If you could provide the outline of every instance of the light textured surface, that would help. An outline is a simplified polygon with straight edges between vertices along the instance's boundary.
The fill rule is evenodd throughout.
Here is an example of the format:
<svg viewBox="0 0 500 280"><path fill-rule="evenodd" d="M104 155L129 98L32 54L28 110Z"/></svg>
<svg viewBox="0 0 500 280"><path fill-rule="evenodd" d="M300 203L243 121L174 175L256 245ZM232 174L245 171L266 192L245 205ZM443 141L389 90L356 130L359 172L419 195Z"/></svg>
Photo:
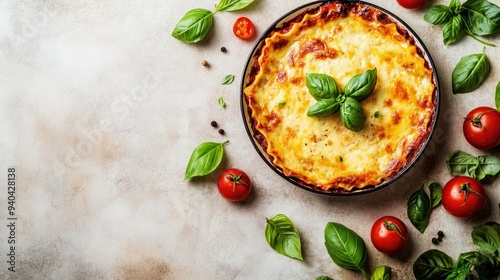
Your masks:
<svg viewBox="0 0 500 280"><path fill-rule="evenodd" d="M483 51L482 45L468 37L449 47L442 44L441 28L422 21L423 14L430 5L448 1L432 1L423 9L412 11L403 9L394 1L371 1L391 11L408 23L420 36L436 62L442 90L441 109L437 128L427 150L412 170L394 184L370 194L352 197L328 197L307 192L288 183L270 169L254 150L244 128L239 105L241 72L255 40L243 41L232 36L232 23L242 14L252 19L259 34L283 14L307 1L261 0L243 11L216 14L213 29L205 41L192 45L181 43L170 36L175 25L188 10L199 7L213 10L215 2L170 0L166 1L68 1L7 1L0 2L0 183L0 222L7 225L7 167L16 167L17 183L16 273L7 271L8 227L0 228L1 279L313 279L321 274L340 279L360 279L361 275L338 267L332 262L324 246L323 230L328 221L339 222L356 231L367 244L369 271L380 264L392 266L394 279L412 279L411 265L420 253L432 248L431 239L440 229L445 232L445 240L437 247L456 259L459 253L473 250L470 233L472 227L489 220L499 220L500 178L487 186L488 204L483 214L469 221L450 217L441 206L432 213L430 225L423 235L412 227L406 216L406 202L411 194L431 177L443 184L451 177L446 168L445 159L452 150L461 149L477 155L486 153L500 156L499 150L484 152L472 148L461 135L462 119L468 111L479 105L494 106L494 89L500 79L499 48L485 48L492 67L487 80L477 91L464 95L451 95L451 72L461 57ZM275 252L267 245L264 235L265 218L283 213L293 220L301 235L305 261L292 260ZM410 243L400 255L391 257L381 254L370 244L369 231L372 223L383 214L401 217L410 230ZM183 182L186 164L193 149L201 142L229 140L221 166L212 175ZM221 199L216 187L217 174L230 165L244 169L254 181L254 191L246 202L235 204ZM226 74L236 74L235 83L224 86L220 82ZM215 119L227 133L223 136L209 125ZM222 109L216 102L222 96L228 105ZM500 45L499 35L487 39ZM211 63L208 69L201 65L202 59ZM222 45L228 49L227 54L220 51Z"/></svg>

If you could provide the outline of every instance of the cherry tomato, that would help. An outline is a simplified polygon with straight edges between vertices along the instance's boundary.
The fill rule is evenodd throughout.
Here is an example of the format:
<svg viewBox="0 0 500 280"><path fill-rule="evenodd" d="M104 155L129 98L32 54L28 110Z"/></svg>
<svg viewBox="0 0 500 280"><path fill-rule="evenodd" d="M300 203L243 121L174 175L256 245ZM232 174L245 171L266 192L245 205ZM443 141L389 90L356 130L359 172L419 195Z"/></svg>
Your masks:
<svg viewBox="0 0 500 280"><path fill-rule="evenodd" d="M452 215L459 218L471 218L479 214L485 205L486 197L485 191L481 183L476 179L466 176L458 176L448 181L443 188L442 193L442 204L446 211Z"/></svg>
<svg viewBox="0 0 500 280"><path fill-rule="evenodd" d="M494 148L500 144L500 112L493 108L482 106L483 107L478 107L470 111L464 119L463 128L463 132L466 139L470 144L476 148L485 150Z"/></svg>
<svg viewBox="0 0 500 280"><path fill-rule="evenodd" d="M246 173L241 170L234 168L228 168L221 173L218 179L218 189L220 194L226 199L230 201L236 202L244 200L250 193L252 188L252 184L250 179Z"/></svg>
<svg viewBox="0 0 500 280"><path fill-rule="evenodd" d="M383 253L390 254L395 254L399 252L404 248L408 241L408 233L406 225L399 219L395 217L391 216L384 216L376 220L371 229L371 234L370 234L372 243L376 249Z"/></svg>
<svg viewBox="0 0 500 280"><path fill-rule="evenodd" d="M426 0L397 0L398 4L403 7L407 9L417 9L423 6L428 1Z"/></svg>
<svg viewBox="0 0 500 280"><path fill-rule="evenodd" d="M241 39L247 39L253 36L255 29L254 25L251 20L246 17L242 17L238 18L233 26L233 32L235 36Z"/></svg>

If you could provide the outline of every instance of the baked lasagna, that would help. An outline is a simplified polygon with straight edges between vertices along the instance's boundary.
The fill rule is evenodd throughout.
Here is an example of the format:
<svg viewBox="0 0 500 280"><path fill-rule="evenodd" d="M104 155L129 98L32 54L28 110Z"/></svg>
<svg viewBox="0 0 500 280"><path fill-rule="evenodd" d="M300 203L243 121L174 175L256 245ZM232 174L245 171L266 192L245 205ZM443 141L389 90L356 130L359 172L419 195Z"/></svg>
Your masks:
<svg viewBox="0 0 500 280"><path fill-rule="evenodd" d="M266 154L272 164L286 176L306 187L327 193L351 193L357 190L374 188L392 179L409 166L419 154L430 136L437 112L438 95L435 74L422 49L418 47L413 36L384 11L362 2L332 1L305 11L270 31L261 44L254 50L253 63L247 70L243 91L250 124L254 139ZM374 67L378 71L377 82L372 94L362 102L366 119L364 127L359 133L349 130L342 125L338 114L321 118L307 117L307 111L317 101L309 94L306 84L306 73L320 73L330 75L342 90L351 77Z"/></svg>

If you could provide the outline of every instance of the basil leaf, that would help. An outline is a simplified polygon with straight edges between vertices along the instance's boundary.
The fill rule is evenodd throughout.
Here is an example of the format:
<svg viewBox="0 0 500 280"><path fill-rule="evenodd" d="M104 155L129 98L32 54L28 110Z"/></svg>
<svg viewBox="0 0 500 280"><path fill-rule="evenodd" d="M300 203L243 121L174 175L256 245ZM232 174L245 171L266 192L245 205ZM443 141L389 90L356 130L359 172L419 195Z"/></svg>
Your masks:
<svg viewBox="0 0 500 280"><path fill-rule="evenodd" d="M219 97L218 100L218 104L222 107L224 108L226 105L226 104L223 98L221 97Z"/></svg>
<svg viewBox="0 0 500 280"><path fill-rule="evenodd" d="M461 0L451 0L449 6L450 10L453 15L459 14L462 10L462 5L460 1Z"/></svg>
<svg viewBox="0 0 500 280"><path fill-rule="evenodd" d="M373 91L375 87L377 80L377 68L373 68L375 69L365 71L365 72L356 75L349 80L344 89L345 95L354 99L360 102L368 97Z"/></svg>
<svg viewBox="0 0 500 280"><path fill-rule="evenodd" d="M336 98L339 94L339 90L337 85L334 79L330 76L325 74L311 73L306 73L306 85L308 89L310 94L312 95L314 99L319 100L330 98Z"/></svg>
<svg viewBox="0 0 500 280"><path fill-rule="evenodd" d="M407 204L407 214L409 219L414 226L423 234L429 223L429 218L431 209L431 205L430 200L428 196L424 190L422 185L422 187L412 194Z"/></svg>
<svg viewBox="0 0 500 280"><path fill-rule="evenodd" d="M246 7L255 1L253 0L221 0L216 6L216 12L223 11L228 11L226 12L240 10Z"/></svg>
<svg viewBox="0 0 500 280"><path fill-rule="evenodd" d="M185 180L197 176L203 176L208 174L212 172L217 168L220 163L222 159L224 150L223 146L230 141L227 141L222 143L208 142L203 143L197 146L192 153L185 172Z"/></svg>
<svg viewBox="0 0 500 280"><path fill-rule="evenodd" d="M334 99L322 99L308 109L307 116L312 117L326 117L335 113L339 110L340 106L339 102L338 102Z"/></svg>
<svg viewBox="0 0 500 280"><path fill-rule="evenodd" d="M488 223L474 227L471 234L473 242L478 249L483 252L487 254L495 256L498 259L500 259L500 224L493 222Z"/></svg>
<svg viewBox="0 0 500 280"><path fill-rule="evenodd" d="M486 56L483 52L480 54L473 54L462 58L454 69L452 73L452 86L453 94L471 92L478 88L483 82L489 72L490 66Z"/></svg>
<svg viewBox="0 0 500 280"><path fill-rule="evenodd" d="M454 266L453 259L444 253L440 251L435 249L431 249L421 254L413 264L413 273L416 279L421 280L435 280L446 279L453 271Z"/></svg>
<svg viewBox="0 0 500 280"><path fill-rule="evenodd" d="M185 14L177 24L172 32L172 36L177 39L183 42L188 43L195 43L200 41L204 39L208 33L212 26L213 22L213 13L209 10L197 8L189 11Z"/></svg>
<svg viewBox="0 0 500 280"><path fill-rule="evenodd" d="M228 85L232 83L234 81L235 77L235 76L231 74L227 74L229 75L226 75L223 79L221 83L223 85Z"/></svg>
<svg viewBox="0 0 500 280"><path fill-rule="evenodd" d="M366 258L366 247L364 241L360 236L350 229L341 224L330 222L326 226L324 231L325 245L332 260L340 267L361 272L366 276L365 268Z"/></svg>
<svg viewBox="0 0 500 280"><path fill-rule="evenodd" d="M274 250L283 255L296 259L303 260L301 249L301 243L299 233L292 221L288 217L283 214L279 214L274 217L270 219L266 219L267 223L265 231L266 239L268 243Z"/></svg>
<svg viewBox="0 0 500 280"><path fill-rule="evenodd" d="M390 280L390 267L386 266L379 266L377 267L376 267L370 279L371 280Z"/></svg>
<svg viewBox="0 0 500 280"><path fill-rule="evenodd" d="M463 20L461 15L455 15L447 22L445 24L443 28L443 43L446 45L450 44L456 41L460 38L462 34Z"/></svg>
<svg viewBox="0 0 500 280"><path fill-rule="evenodd" d="M452 18L452 14L450 10L447 6L443 5L436 5L432 7L425 13L424 18L424 20L429 23L436 25L442 25L446 23Z"/></svg>
<svg viewBox="0 0 500 280"><path fill-rule="evenodd" d="M315 279L316 280L333 280L333 279L327 276L320 276Z"/></svg>
<svg viewBox="0 0 500 280"><path fill-rule="evenodd" d="M348 129L355 132L363 130L365 120L365 116L364 111L359 102L354 99L348 96L345 101L341 104L339 112L340 112L340 119L343 125Z"/></svg>
<svg viewBox="0 0 500 280"><path fill-rule="evenodd" d="M496 87L495 98L495 102L497 110L500 111L500 82L499 82Z"/></svg>
<svg viewBox="0 0 500 280"><path fill-rule="evenodd" d="M473 279L493 279L492 276L494 276L496 268L498 267L498 262L494 259L477 251L473 251L460 254L456 264L456 268L461 268L466 271L466 276L473 276ZM452 276L450 274L449 278Z"/></svg>
<svg viewBox="0 0 500 280"><path fill-rule="evenodd" d="M432 209L436 208L441 202L442 198L442 188L438 182L434 180L430 180L430 181L428 184L428 185L430 196L431 205Z"/></svg>
<svg viewBox="0 0 500 280"><path fill-rule="evenodd" d="M500 159L494 156L486 155L484 156L479 156L478 159L479 164L476 169L475 171L475 175L474 177L480 181L482 181L488 177L489 176L496 176L500 171Z"/></svg>
<svg viewBox="0 0 500 280"><path fill-rule="evenodd" d="M476 169L478 165L478 159L474 156L462 151L458 150L451 153L446 161L448 169L453 176L462 176L462 175L466 176L473 177Z"/></svg>
<svg viewBox="0 0 500 280"><path fill-rule="evenodd" d="M451 153L446 161L448 169L452 175L457 176L468 176L476 179L480 181L484 181L489 176L496 176L500 171L500 158L495 157L490 155L480 156L477 157L462 151L458 150Z"/></svg>
<svg viewBox="0 0 500 280"><path fill-rule="evenodd" d="M467 280L467 276L469 272L470 269L467 267L455 267L451 274L447 276L446 280Z"/></svg>
<svg viewBox="0 0 500 280"><path fill-rule="evenodd" d="M500 7L488 1L484 0L469 0L462 5L463 9L463 14L466 20L471 32L476 35L490 35L500 30Z"/></svg>

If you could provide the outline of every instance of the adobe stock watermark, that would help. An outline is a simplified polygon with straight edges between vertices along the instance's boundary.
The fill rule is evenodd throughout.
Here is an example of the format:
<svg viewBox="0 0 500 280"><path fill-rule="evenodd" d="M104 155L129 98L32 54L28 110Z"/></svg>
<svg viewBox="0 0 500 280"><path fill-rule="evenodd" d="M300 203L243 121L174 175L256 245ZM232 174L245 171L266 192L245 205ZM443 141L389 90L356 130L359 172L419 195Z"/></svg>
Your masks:
<svg viewBox="0 0 500 280"><path fill-rule="evenodd" d="M139 84L126 93L116 96L109 106L109 117L101 118L96 125L95 129L83 131L81 135L81 139L74 147L69 147L64 162L65 165L75 168L79 166L81 161L101 145L101 141L105 134L112 133L115 131L119 124L129 118L133 111L138 109L142 103L146 100L153 91L159 88L160 84L169 77L168 73L163 71L158 68L154 69L149 68Z"/></svg>
<svg viewBox="0 0 500 280"><path fill-rule="evenodd" d="M48 25L56 16L56 11L52 9L46 3L40 2L40 8L32 13L23 13L22 17L20 18L21 24L18 30L7 34L7 38L15 48L23 44L27 43L34 38L39 35L40 31ZM17 4L19 9L22 10L22 9L29 10L28 6L25 2L21 2Z"/></svg>

